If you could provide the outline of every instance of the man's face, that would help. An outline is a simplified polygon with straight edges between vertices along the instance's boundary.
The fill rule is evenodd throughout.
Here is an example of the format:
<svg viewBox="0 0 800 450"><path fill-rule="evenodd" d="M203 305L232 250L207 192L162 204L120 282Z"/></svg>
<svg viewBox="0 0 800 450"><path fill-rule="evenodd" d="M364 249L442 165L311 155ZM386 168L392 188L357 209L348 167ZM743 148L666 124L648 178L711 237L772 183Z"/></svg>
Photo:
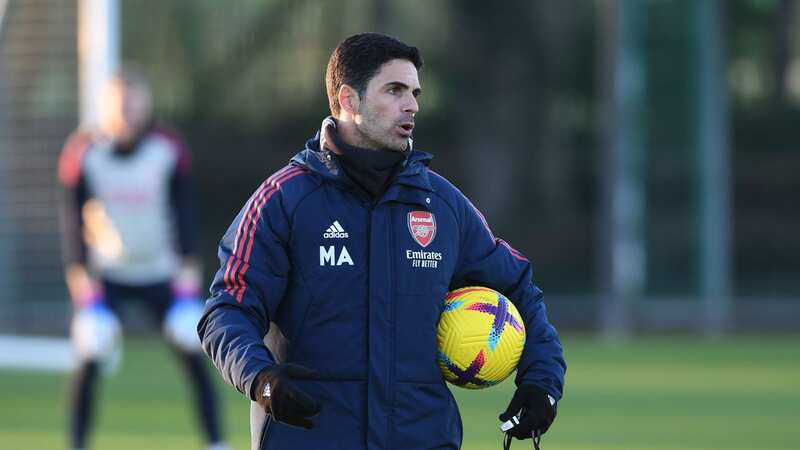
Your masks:
<svg viewBox="0 0 800 450"><path fill-rule="evenodd" d="M367 148L400 151L406 150L414 127L415 115L419 109L417 99L421 92L417 69L410 61L402 59L394 59L382 65L378 72L368 83L365 93L359 100L354 120L358 141L356 145Z"/></svg>
<svg viewBox="0 0 800 450"><path fill-rule="evenodd" d="M149 121L152 110L152 100L148 89L144 86L136 84L127 84L120 80L116 80L109 83L104 90L100 122L104 132L117 142L127 142L133 139Z"/></svg>

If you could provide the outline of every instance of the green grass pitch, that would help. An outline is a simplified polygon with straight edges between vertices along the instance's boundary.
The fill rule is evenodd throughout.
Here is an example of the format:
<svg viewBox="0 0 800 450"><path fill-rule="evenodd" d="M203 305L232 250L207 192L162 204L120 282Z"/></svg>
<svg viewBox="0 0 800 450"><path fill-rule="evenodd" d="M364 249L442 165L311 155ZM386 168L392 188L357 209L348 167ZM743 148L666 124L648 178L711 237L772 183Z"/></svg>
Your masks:
<svg viewBox="0 0 800 450"><path fill-rule="evenodd" d="M558 421L542 441L543 450L627 450L800 449L800 336L788 337L734 338L712 340L684 337L635 338L625 343L605 344L586 337L566 337L564 344L569 365L566 396L560 404ZM188 450L203 448L178 367L159 340L135 338L126 340L124 366L119 374L103 381L96 432L92 440L93 449L138 450L145 448ZM66 379L64 375L1 370L0 375L0 450L57 450L66 449ZM454 389L461 408L465 431L463 448L467 450L502 449L497 417L511 396L513 383L509 381L484 391ZM235 390L220 384L227 433L235 450L248 450L248 404ZM511 448L530 449L530 443L516 441Z"/></svg>

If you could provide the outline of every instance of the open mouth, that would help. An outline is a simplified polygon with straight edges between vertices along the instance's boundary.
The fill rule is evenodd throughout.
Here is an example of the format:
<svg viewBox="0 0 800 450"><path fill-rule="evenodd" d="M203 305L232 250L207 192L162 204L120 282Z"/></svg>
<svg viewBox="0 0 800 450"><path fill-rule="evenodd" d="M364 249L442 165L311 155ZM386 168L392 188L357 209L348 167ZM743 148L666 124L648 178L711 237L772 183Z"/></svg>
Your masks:
<svg viewBox="0 0 800 450"><path fill-rule="evenodd" d="M402 134L410 136L414 128L414 124L409 122L405 122L397 126L402 130Z"/></svg>

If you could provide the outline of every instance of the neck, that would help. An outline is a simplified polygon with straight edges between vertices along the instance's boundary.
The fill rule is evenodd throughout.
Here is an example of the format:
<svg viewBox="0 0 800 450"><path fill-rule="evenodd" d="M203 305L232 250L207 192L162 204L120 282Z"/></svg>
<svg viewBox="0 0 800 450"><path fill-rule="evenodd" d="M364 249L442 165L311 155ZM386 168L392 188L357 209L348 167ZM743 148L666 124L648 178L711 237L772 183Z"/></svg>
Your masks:
<svg viewBox="0 0 800 450"><path fill-rule="evenodd" d="M337 119L337 126L338 136L340 140L349 145L363 149L370 150L379 150L379 148L369 142L364 137L358 129L353 119L348 117Z"/></svg>
<svg viewBox="0 0 800 450"><path fill-rule="evenodd" d="M350 180L373 200L380 198L398 171L402 169L403 163L409 152L397 152L386 150L365 148L345 141L341 132L341 122L337 123L330 119L325 119L321 131L321 147L329 150L337 155L337 159Z"/></svg>
<svg viewBox="0 0 800 450"><path fill-rule="evenodd" d="M129 135L112 137L112 142L113 140L115 151L123 153L131 153L139 144L143 138L154 125L153 121L149 121L137 130L132 130Z"/></svg>

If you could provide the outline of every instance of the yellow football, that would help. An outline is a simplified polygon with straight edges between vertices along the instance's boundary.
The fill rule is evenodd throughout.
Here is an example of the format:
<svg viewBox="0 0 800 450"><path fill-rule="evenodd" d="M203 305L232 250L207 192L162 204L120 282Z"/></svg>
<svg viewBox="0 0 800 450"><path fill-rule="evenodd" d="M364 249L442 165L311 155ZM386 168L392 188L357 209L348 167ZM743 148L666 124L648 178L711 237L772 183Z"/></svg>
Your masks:
<svg viewBox="0 0 800 450"><path fill-rule="evenodd" d="M514 304L503 295L489 288L477 286L471 286L448 292L437 329L439 365L445 379L456 386L471 389L482 389L499 383L509 376L517 367L525 344L525 332L524 323Z"/></svg>

